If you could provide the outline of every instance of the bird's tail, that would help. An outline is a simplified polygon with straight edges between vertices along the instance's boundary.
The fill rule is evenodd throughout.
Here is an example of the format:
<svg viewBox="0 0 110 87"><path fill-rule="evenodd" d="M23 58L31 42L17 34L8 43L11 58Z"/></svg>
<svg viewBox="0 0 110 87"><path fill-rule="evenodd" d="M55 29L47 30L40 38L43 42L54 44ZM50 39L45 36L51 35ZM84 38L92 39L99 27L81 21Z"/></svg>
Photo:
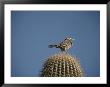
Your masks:
<svg viewBox="0 0 110 87"><path fill-rule="evenodd" d="M50 48L57 47L57 45L49 45L48 47Z"/></svg>

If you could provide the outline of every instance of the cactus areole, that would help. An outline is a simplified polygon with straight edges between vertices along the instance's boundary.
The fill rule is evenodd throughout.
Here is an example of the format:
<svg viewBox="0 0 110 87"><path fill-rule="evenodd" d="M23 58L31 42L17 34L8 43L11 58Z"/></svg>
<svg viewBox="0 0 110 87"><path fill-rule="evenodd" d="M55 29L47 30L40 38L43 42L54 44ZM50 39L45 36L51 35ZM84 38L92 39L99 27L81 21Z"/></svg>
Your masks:
<svg viewBox="0 0 110 87"><path fill-rule="evenodd" d="M57 54L56 54L48 58L49 59L45 61L42 71L41 76L44 77L82 77L83 75L82 70L78 61L76 58L68 54L63 53L59 53Z"/></svg>

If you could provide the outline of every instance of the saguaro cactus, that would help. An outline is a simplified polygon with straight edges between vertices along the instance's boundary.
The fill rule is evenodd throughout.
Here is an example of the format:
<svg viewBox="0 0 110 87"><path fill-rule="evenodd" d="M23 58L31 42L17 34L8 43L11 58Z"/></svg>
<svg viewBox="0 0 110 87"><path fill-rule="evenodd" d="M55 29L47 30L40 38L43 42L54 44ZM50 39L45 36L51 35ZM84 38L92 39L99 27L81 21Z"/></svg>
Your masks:
<svg viewBox="0 0 110 87"><path fill-rule="evenodd" d="M47 61L46 59L46 62L45 62L43 67L41 76L44 77L82 77L83 75L82 70L80 66L79 62L75 57L65 53L60 53L56 54L52 56L49 57Z"/></svg>

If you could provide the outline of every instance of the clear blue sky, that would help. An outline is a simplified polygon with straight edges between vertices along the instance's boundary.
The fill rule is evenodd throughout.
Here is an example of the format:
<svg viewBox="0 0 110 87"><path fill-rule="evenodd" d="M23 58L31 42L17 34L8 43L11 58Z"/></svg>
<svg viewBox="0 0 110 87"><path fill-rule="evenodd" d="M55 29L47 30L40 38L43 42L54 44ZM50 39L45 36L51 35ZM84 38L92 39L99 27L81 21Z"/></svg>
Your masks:
<svg viewBox="0 0 110 87"><path fill-rule="evenodd" d="M11 75L13 76L20 77L24 76L28 77L29 76L36 76L38 77L42 68L44 61L48 59L48 57L54 54L59 52L59 49L52 48L48 48L49 43L50 44L55 44L60 42L64 40L66 36L67 37L70 36L76 39L75 40L73 47L69 50L68 51L71 55L76 56L80 62L82 68L83 68L86 77L87 76L92 77L96 77L100 76L100 12L98 11L12 11L11 14L11 39L12 44L11 57Z"/></svg>

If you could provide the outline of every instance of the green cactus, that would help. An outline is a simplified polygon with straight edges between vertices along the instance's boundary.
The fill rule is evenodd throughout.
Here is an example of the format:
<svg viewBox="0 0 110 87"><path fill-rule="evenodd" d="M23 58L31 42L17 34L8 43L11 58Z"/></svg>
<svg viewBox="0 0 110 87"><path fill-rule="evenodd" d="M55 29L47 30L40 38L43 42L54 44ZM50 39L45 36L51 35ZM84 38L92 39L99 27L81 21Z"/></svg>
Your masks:
<svg viewBox="0 0 110 87"><path fill-rule="evenodd" d="M68 54L64 53L60 53L56 54L48 58L48 59L44 64L41 75L43 77L82 77L83 75L83 73L78 60L74 57Z"/></svg>

